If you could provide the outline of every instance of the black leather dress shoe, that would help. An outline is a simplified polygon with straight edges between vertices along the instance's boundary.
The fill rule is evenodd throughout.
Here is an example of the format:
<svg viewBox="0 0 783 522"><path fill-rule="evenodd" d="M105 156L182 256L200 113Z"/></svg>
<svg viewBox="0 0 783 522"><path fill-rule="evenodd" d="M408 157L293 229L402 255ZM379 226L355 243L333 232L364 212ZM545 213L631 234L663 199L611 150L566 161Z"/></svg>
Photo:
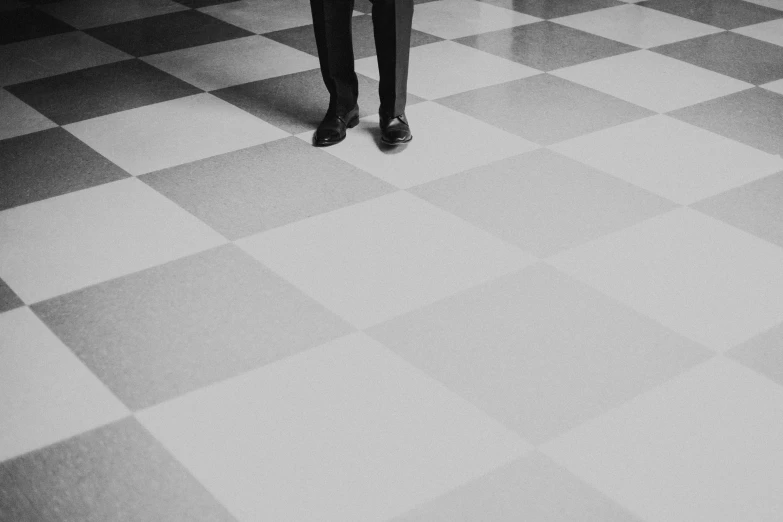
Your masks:
<svg viewBox="0 0 783 522"><path fill-rule="evenodd" d="M387 145L399 145L411 141L412 137L411 130L404 112L403 114L391 118L380 115L381 142Z"/></svg>
<svg viewBox="0 0 783 522"><path fill-rule="evenodd" d="M356 107L343 116L338 115L332 112L327 112L327 114L319 125L315 132L313 140L314 145L322 147L336 144L344 140L346 136L346 129L355 127L359 122L359 110L358 105Z"/></svg>

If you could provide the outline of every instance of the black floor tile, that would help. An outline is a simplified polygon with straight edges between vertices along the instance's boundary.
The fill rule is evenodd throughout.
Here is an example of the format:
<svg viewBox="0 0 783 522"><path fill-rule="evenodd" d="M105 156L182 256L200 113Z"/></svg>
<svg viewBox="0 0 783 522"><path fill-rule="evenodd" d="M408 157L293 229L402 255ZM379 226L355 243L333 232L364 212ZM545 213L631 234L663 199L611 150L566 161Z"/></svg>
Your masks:
<svg viewBox="0 0 783 522"><path fill-rule="evenodd" d="M3 521L26 522L62 522L153 521L234 522L234 518L158 441L133 418L127 419L90 431L0 464L0 512Z"/></svg>
<svg viewBox="0 0 783 522"><path fill-rule="evenodd" d="M143 56L171 51L253 35L255 34L195 10L187 10L90 29L85 32L102 41L134 56Z"/></svg>
<svg viewBox="0 0 783 522"><path fill-rule="evenodd" d="M233 2L238 0L173 0L180 4L196 9L209 6L223 4Z"/></svg>
<svg viewBox="0 0 783 522"><path fill-rule="evenodd" d="M368 0L355 0L354 6L354 10L365 13L370 13L372 8L372 3Z"/></svg>
<svg viewBox="0 0 783 522"><path fill-rule="evenodd" d="M0 171L0 210L6 209L129 177L130 175L63 129L54 128L0 141L0 163L3 167Z"/></svg>
<svg viewBox="0 0 783 522"><path fill-rule="evenodd" d="M724 192L692 204L691 208L715 218L779 246L783 248L783 171ZM778 344L778 350L783 364L783 351L779 351L783 344Z"/></svg>
<svg viewBox="0 0 783 522"><path fill-rule="evenodd" d="M57 123L63 125L100 116L199 93L203 91L142 61L133 59L89 68L10 86L7 90L38 111Z"/></svg>
<svg viewBox="0 0 783 522"><path fill-rule="evenodd" d="M671 116L716 133L776 155L783 155L783 96L765 89L756 87L687 107L668 113Z"/></svg>
<svg viewBox="0 0 783 522"><path fill-rule="evenodd" d="M741 80L757 85L763 84L783 78L783 47L732 32L723 32L653 48L649 50L674 58Z"/></svg>
<svg viewBox="0 0 783 522"><path fill-rule="evenodd" d="M25 305L23 301L13 292L1 278L0 280L0 313L2 313Z"/></svg>
<svg viewBox="0 0 783 522"><path fill-rule="evenodd" d="M0 0L0 13L16 10L28 8L30 6L21 2L21 0Z"/></svg>
<svg viewBox="0 0 783 522"><path fill-rule="evenodd" d="M731 29L764 22L776 19L783 18L783 12L775 9L752 3L739 0L649 0L638 3L638 5L658 10L724 29Z"/></svg>
<svg viewBox="0 0 783 522"><path fill-rule="evenodd" d="M263 36L310 54L314 56L318 55L312 24L263 34ZM352 35L355 60L376 55L373 27L371 16L355 16L352 21ZM411 40L411 48L443 40L438 37L412 29Z"/></svg>
<svg viewBox="0 0 783 522"><path fill-rule="evenodd" d="M601 92L549 74L540 74L525 78L452 95L436 100L440 104L541 145L549 145L618 125L651 116L651 111Z"/></svg>
<svg viewBox="0 0 783 522"><path fill-rule="evenodd" d="M233 244L228 244L37 303L31 308L40 320L131 410L138 411L263 366L345 335L354 330L351 326ZM384 185L355 169L354 175L384 193ZM210 201L208 205L223 206L222 202Z"/></svg>
<svg viewBox="0 0 783 522"><path fill-rule="evenodd" d="M455 40L460 43L543 71L548 71L637 50L635 47L551 22L545 21L462 38Z"/></svg>
<svg viewBox="0 0 783 522"><path fill-rule="evenodd" d="M509 9L547 20L554 18L587 12L593 10L622 5L624 3L617 0L481 0L482 2Z"/></svg>
<svg viewBox="0 0 783 522"><path fill-rule="evenodd" d="M73 27L47 14L32 8L5 11L0 18L0 45L36 38L43 37L75 30Z"/></svg>
<svg viewBox="0 0 783 522"><path fill-rule="evenodd" d="M372 3L368 0L355 0L354 10L365 13L371 13ZM431 2L437 0L414 0L414 4L419 4Z"/></svg>

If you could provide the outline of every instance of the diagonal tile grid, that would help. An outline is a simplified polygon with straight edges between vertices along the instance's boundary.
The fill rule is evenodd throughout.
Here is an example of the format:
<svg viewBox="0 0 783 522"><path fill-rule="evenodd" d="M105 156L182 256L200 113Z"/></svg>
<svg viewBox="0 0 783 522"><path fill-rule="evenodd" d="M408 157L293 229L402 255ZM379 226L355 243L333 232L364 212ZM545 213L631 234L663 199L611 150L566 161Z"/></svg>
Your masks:
<svg viewBox="0 0 783 522"><path fill-rule="evenodd" d="M12 0L0 3L0 442L0 521L443 521L780 521L783 515L783 4L780 0L416 0L407 111L416 138L404 150L378 147L377 79L368 1L356 0L354 16L363 121L340 146L315 150L308 142L325 105L307 0Z"/></svg>

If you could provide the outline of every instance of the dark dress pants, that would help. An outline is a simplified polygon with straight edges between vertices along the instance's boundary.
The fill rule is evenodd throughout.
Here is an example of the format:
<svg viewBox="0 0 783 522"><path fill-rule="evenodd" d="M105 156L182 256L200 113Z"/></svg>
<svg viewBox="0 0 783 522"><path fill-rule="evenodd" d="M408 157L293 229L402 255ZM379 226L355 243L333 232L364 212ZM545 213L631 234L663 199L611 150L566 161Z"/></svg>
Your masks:
<svg viewBox="0 0 783 522"><path fill-rule="evenodd" d="M351 25L354 0L310 0L313 17L315 34L322 75L330 96L329 111L344 115L356 106L358 95L358 80L355 72ZM408 69L413 8L413 0L370 0L372 4L372 17L380 80L379 90L380 104L379 113L392 118L403 113L406 103Z"/></svg>

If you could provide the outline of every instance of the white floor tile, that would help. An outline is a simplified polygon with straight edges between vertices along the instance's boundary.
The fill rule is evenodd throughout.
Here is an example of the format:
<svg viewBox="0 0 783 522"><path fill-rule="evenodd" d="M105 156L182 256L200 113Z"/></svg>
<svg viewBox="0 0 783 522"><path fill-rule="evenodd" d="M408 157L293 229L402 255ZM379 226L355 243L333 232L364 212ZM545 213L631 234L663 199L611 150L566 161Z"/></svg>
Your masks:
<svg viewBox="0 0 783 522"><path fill-rule="evenodd" d="M131 174L138 175L283 138L289 134L210 94L200 94L104 116L68 125L64 128Z"/></svg>
<svg viewBox="0 0 783 522"><path fill-rule="evenodd" d="M413 28L417 30L447 39L452 39L531 23L541 20L536 17L472 0L441 0L443 1L430 2L417 5L414 12Z"/></svg>
<svg viewBox="0 0 783 522"><path fill-rule="evenodd" d="M319 68L319 58L261 36L251 36L145 57L143 60L193 85L205 90L212 90L287 74Z"/></svg>
<svg viewBox="0 0 783 522"><path fill-rule="evenodd" d="M174 203L136 179L132 178L5 210L0 215L0 277L28 304L159 264L224 243L225 239Z"/></svg>
<svg viewBox="0 0 783 522"><path fill-rule="evenodd" d="M543 451L571 471L650 522L690 522L694 521L733 522L744 520L763 522L778 522L783 508L783 388L750 370L720 357L708 362L598 418L543 447Z"/></svg>
<svg viewBox="0 0 783 522"><path fill-rule="evenodd" d="M770 21L734 29L733 32L771 43L779 46L783 46L783 19L778 19Z"/></svg>
<svg viewBox="0 0 783 522"><path fill-rule="evenodd" d="M726 350L777 324L783 316L783 249L693 210L683 208L650 220L555 256L548 261L555 266L644 313L676 331L715 350Z"/></svg>
<svg viewBox="0 0 783 522"><path fill-rule="evenodd" d="M600 131L550 146L551 149L682 204L688 204L774 173L783 169L783 160L778 156L770 154L664 115L657 115Z"/></svg>
<svg viewBox="0 0 783 522"><path fill-rule="evenodd" d="M405 192L398 192L237 241L238 245L320 302L358 327L366 327L419 307L467 288L521 268L535 260L531 256L448 213Z"/></svg>
<svg viewBox="0 0 783 522"><path fill-rule="evenodd" d="M552 20L557 23L628 44L643 48L648 48L715 33L722 32L719 28L690 20L667 13L630 4L557 18Z"/></svg>
<svg viewBox="0 0 783 522"><path fill-rule="evenodd" d="M529 444L363 334L354 334L137 414L139 419L241 522L253 520L369 522L386 520L529 452Z"/></svg>
<svg viewBox="0 0 783 522"><path fill-rule="evenodd" d="M498 84L539 74L539 70L450 41L444 41L411 48L408 84L408 91L412 94L428 99L435 99L474 89ZM379 75L376 56L356 60L356 71L371 78L379 80Z"/></svg>
<svg viewBox="0 0 783 522"><path fill-rule="evenodd" d="M732 78L665 56L645 50L641 50L561 69L550 74L587 86L654 111L667 112L753 87L752 84Z"/></svg>
<svg viewBox="0 0 783 522"><path fill-rule="evenodd" d="M399 188L408 188L466 170L537 149L539 145L453 110L431 102L425 102L407 108L406 113L412 129L413 139L409 144L393 149L381 148L377 115L363 119L359 126L348 131L348 135L344 142L323 150ZM312 141L312 132L308 131L297 136L307 142Z"/></svg>
<svg viewBox="0 0 783 522"><path fill-rule="evenodd" d="M8 459L122 418L129 414L128 410L28 308L19 308L0 315L0 415L3 427L0 431L0 460Z"/></svg>

